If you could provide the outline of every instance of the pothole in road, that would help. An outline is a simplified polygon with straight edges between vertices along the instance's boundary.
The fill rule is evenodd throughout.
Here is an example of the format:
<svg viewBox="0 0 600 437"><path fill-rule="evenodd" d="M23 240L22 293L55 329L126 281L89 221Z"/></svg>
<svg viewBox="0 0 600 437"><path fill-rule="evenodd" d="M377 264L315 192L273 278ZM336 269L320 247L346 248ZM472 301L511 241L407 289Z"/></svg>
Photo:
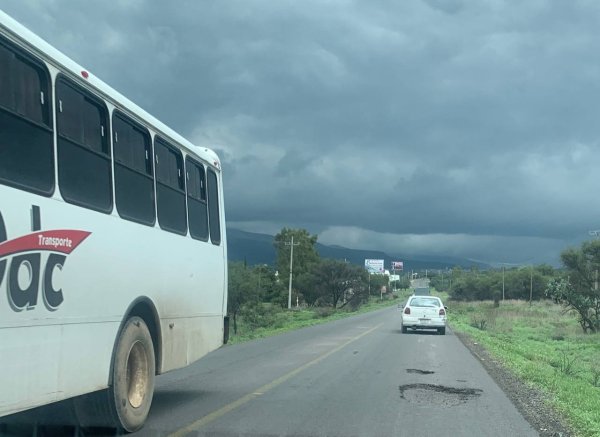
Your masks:
<svg viewBox="0 0 600 437"><path fill-rule="evenodd" d="M406 369L406 372L409 373L426 375L435 373L434 371L417 369Z"/></svg>
<svg viewBox="0 0 600 437"><path fill-rule="evenodd" d="M483 391L479 389L467 388L458 388L439 385L415 383L403 385L399 387L400 393L402 398L414 404L425 405L431 405L449 407L463 404L469 400L480 396Z"/></svg>

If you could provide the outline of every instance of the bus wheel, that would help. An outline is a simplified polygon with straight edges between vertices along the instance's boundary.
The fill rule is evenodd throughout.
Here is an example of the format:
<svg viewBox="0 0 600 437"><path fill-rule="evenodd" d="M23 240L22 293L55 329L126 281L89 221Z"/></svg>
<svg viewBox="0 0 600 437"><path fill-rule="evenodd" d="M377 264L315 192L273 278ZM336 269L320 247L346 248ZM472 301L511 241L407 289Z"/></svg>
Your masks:
<svg viewBox="0 0 600 437"><path fill-rule="evenodd" d="M109 400L114 402L113 406L121 426L126 432L132 432L141 428L146 420L152 401L154 387L155 365L155 360L153 344L147 325L140 317L131 317L127 321L120 334L116 346L112 372L113 383L109 388Z"/></svg>

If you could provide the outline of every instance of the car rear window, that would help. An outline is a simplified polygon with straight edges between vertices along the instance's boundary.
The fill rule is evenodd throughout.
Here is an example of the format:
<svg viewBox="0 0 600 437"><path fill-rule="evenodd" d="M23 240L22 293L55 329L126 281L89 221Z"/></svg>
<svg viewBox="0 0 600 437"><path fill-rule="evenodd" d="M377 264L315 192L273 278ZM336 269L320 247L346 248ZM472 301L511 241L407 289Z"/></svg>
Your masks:
<svg viewBox="0 0 600 437"><path fill-rule="evenodd" d="M439 299L425 298L418 297L411 300L409 305L415 307L438 307L441 305Z"/></svg>

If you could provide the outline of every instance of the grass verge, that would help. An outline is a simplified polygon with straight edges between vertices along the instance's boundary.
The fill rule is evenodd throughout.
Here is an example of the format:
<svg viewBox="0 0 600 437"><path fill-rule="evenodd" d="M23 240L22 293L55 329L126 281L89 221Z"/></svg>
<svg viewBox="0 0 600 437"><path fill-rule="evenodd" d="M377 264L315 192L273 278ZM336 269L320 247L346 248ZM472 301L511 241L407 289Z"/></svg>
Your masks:
<svg viewBox="0 0 600 437"><path fill-rule="evenodd" d="M267 337L297 329L324 323L396 305L403 303L413 290L402 290L397 292L397 298L382 300L373 296L368 303L361 305L358 309L354 310L347 308L335 310L329 307L310 308L290 311L274 307L262 307L259 315L251 314L238 317L238 335L233 334L233 324L231 327L229 344L236 344L255 339Z"/></svg>
<svg viewBox="0 0 600 437"><path fill-rule="evenodd" d="M548 301L534 302L531 306L525 301L506 301L495 308L492 302L449 302L449 320L453 329L468 334L488 350L490 354L511 370L521 379L546 393L550 403L568 420L570 427L582 436L600 436L600 334L583 334L574 315L564 313L563 308Z"/></svg>

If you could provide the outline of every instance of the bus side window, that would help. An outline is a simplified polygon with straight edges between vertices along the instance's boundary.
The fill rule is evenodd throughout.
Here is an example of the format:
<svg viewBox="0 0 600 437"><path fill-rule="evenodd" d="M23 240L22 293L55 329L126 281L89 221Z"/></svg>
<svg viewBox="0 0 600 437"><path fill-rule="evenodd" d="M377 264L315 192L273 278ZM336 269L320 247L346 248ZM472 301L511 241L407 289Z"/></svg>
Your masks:
<svg viewBox="0 0 600 437"><path fill-rule="evenodd" d="M192 160L186 157L187 191L187 198L190 234L193 238L198 240L207 241L209 236L208 223L206 180L204 165Z"/></svg>
<svg viewBox="0 0 600 437"><path fill-rule="evenodd" d="M98 211L109 213L112 209L112 189L111 158L108 138L107 109L103 102L64 77L58 77L56 85L58 167L59 187L63 198L68 202Z"/></svg>
<svg viewBox="0 0 600 437"><path fill-rule="evenodd" d="M155 138L156 189L157 211L159 224L162 229L179 234L184 235L187 233L187 221L183 159L180 151L163 140L157 137Z"/></svg>
<svg viewBox="0 0 600 437"><path fill-rule="evenodd" d="M116 110L112 117L114 161L115 193L115 200L118 213L122 218L147 225L155 225L155 202L152 152L150 135L147 130Z"/></svg>
<svg viewBox="0 0 600 437"><path fill-rule="evenodd" d="M52 127L51 98L49 73L42 62L12 46L13 45L0 36L0 183L12 186L47 196L53 195L54 187L54 153Z"/></svg>
<svg viewBox="0 0 600 437"><path fill-rule="evenodd" d="M216 173L210 169L208 171L208 196L209 218L210 237L213 244L220 245L221 241L220 219L219 208L219 202L218 179Z"/></svg>

